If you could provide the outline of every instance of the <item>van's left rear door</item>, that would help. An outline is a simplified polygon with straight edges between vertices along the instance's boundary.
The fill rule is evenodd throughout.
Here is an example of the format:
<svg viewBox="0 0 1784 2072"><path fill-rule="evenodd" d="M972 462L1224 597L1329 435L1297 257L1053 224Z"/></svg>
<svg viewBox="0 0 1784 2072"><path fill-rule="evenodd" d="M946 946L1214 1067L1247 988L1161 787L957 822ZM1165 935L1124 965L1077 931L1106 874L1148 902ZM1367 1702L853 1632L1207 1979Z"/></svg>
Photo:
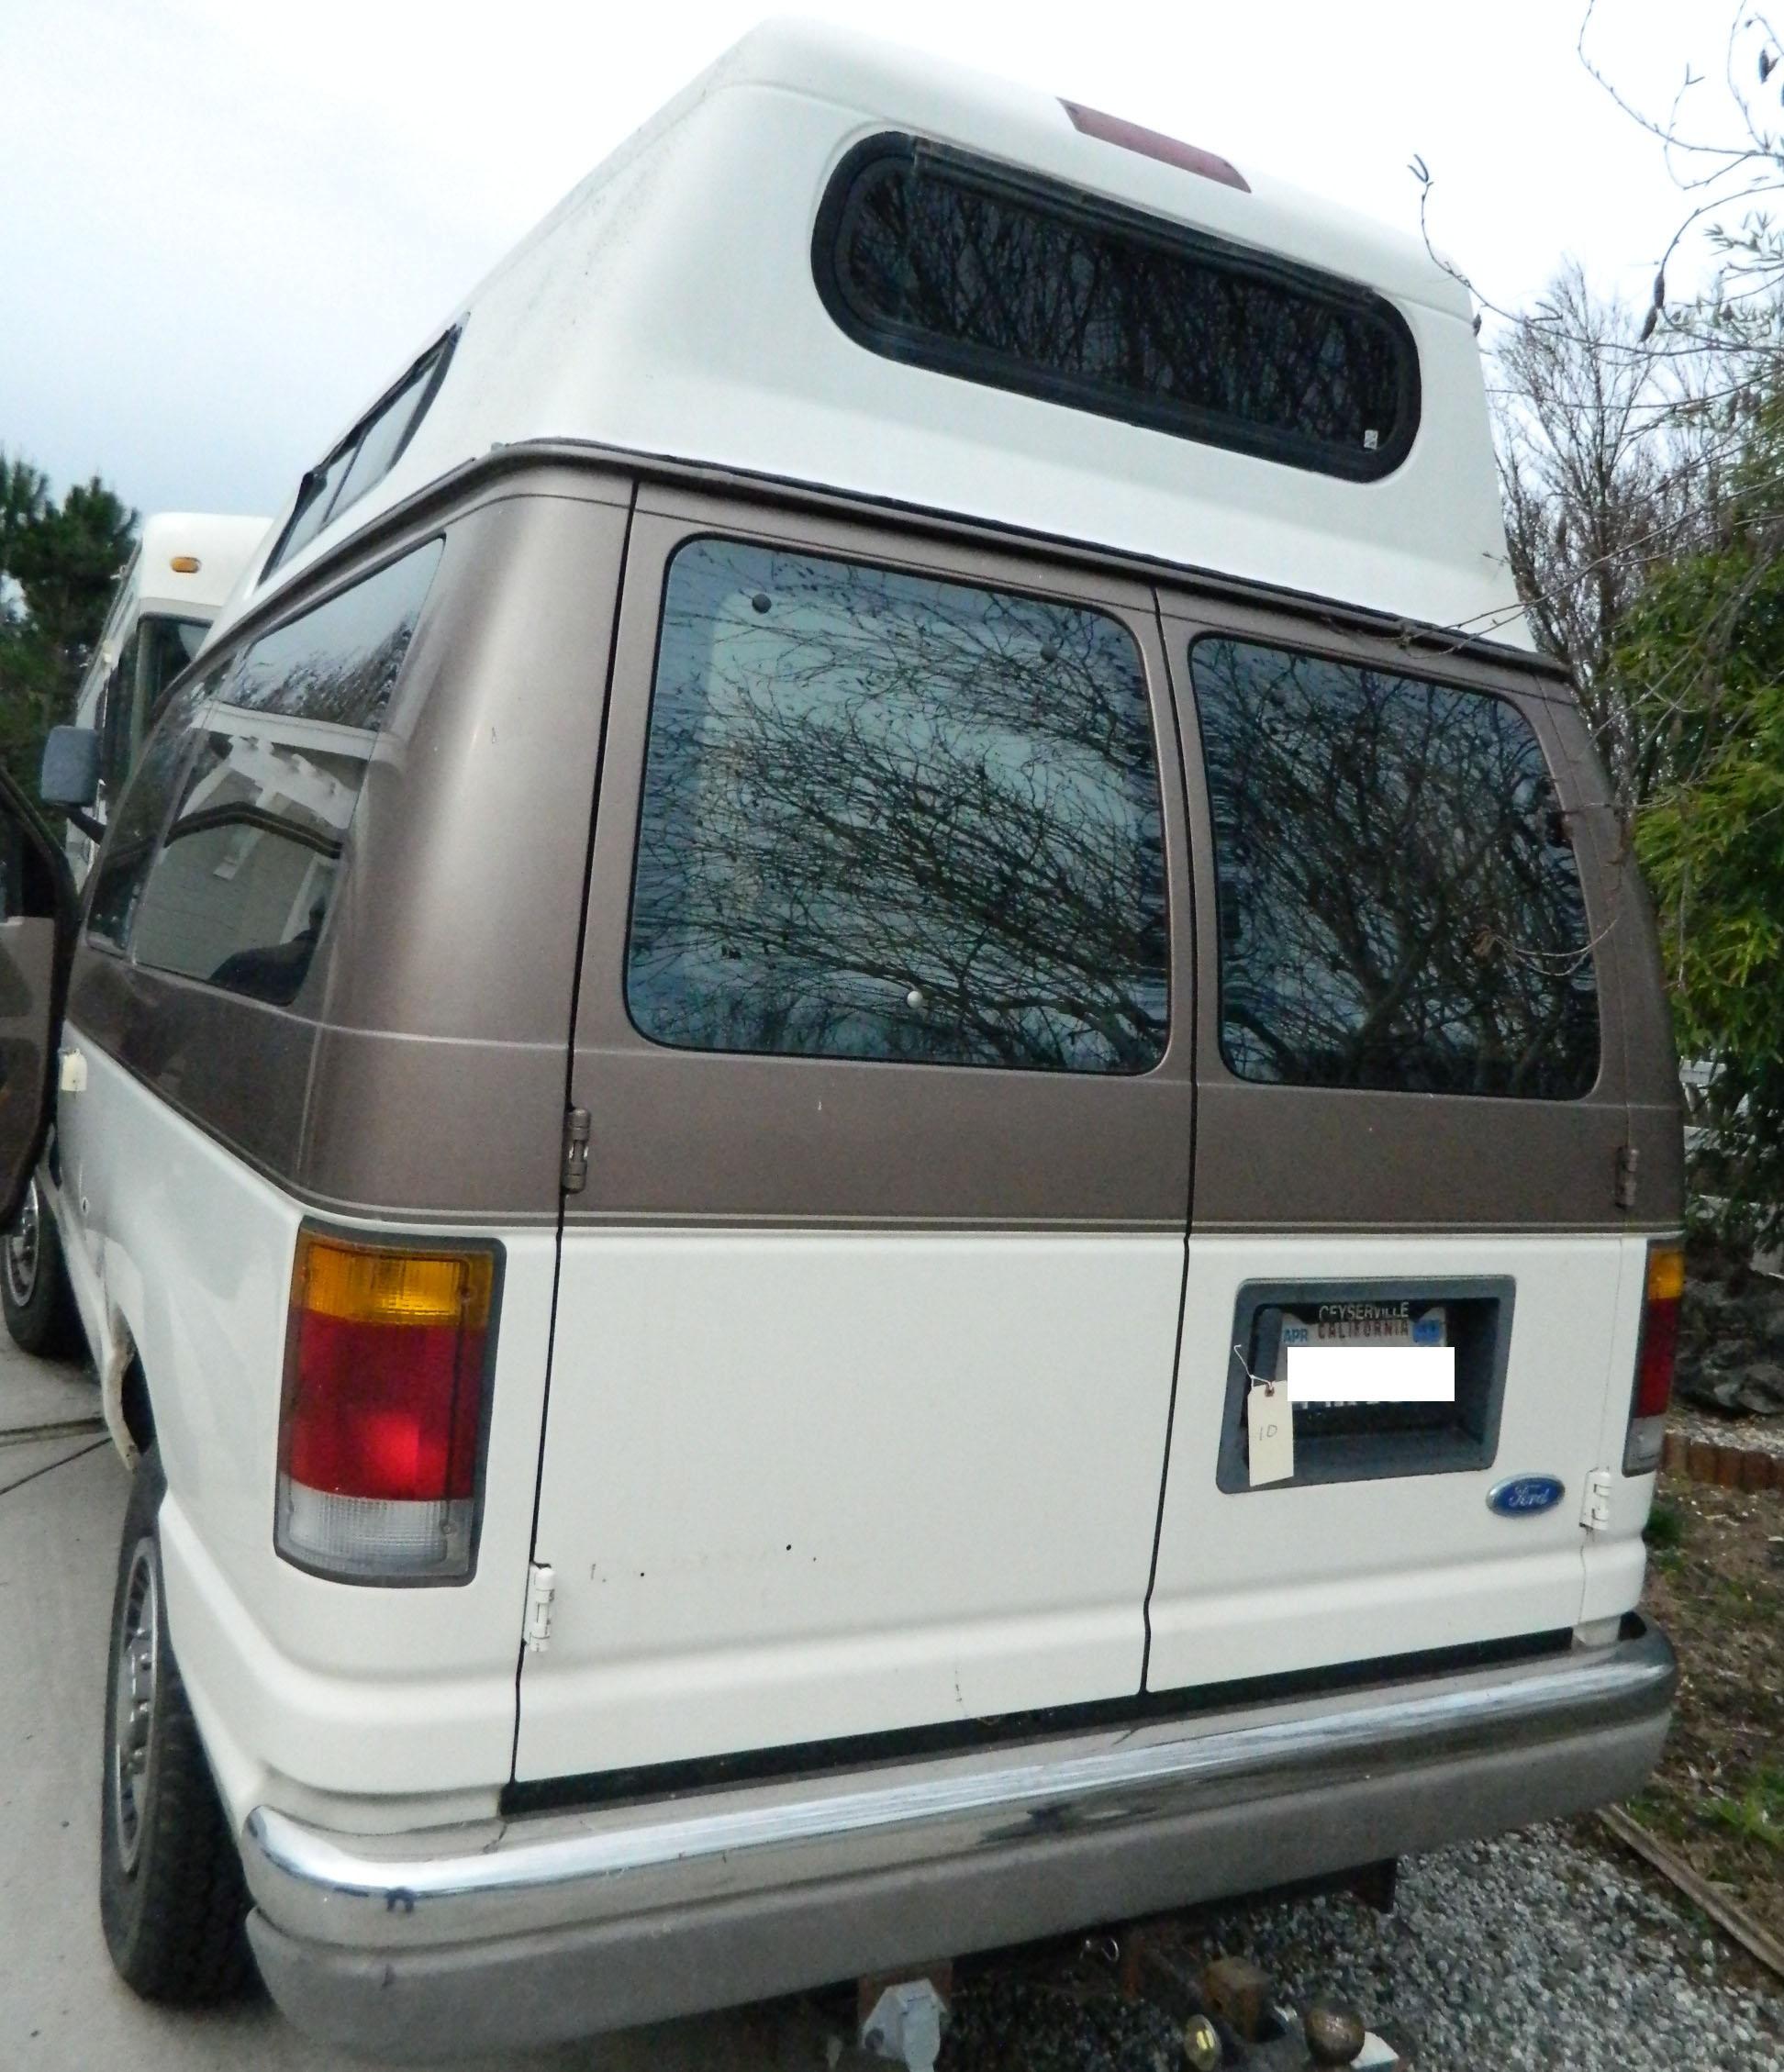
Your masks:
<svg viewBox="0 0 1784 2072"><path fill-rule="evenodd" d="M762 506L646 490L633 525L615 659L572 1069L572 1102L590 1115L586 1186L567 1198L534 1554L555 1574L551 1644L523 1665L516 1776L522 1781L813 1743L1136 1694L1176 1357L1191 1148L1189 899L1179 758L1151 596L1138 586Z"/></svg>

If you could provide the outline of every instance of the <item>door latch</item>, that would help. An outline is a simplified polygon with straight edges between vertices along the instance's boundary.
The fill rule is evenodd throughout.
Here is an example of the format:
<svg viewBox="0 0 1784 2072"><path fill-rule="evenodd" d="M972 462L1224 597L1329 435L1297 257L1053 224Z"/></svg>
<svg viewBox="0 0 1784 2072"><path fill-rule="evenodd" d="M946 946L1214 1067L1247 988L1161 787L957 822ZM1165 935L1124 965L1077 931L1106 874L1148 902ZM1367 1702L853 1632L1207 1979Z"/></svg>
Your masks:
<svg viewBox="0 0 1784 2072"><path fill-rule="evenodd" d="M1581 1523L1589 1531L1602 1531L1608 1529L1611 1521L1612 1475L1611 1470L1601 1468L1591 1471L1586 1478Z"/></svg>

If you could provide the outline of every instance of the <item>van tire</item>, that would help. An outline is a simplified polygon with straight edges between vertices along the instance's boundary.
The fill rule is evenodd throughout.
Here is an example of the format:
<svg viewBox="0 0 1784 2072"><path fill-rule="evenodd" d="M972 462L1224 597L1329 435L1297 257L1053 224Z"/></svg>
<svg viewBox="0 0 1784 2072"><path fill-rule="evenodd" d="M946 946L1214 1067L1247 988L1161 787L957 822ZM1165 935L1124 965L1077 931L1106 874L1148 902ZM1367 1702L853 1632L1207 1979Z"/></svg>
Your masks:
<svg viewBox="0 0 1784 2072"><path fill-rule="evenodd" d="M48 1209L35 1175L29 1181L18 1211L4 1238L4 1257L0 1259L0 1309L12 1341L23 1352L49 1359L75 1358L85 1352L84 1332L73 1299L55 1218Z"/></svg>
<svg viewBox="0 0 1784 2072"><path fill-rule="evenodd" d="M105 1939L119 1977L143 1999L186 2006L216 2001L240 1993L253 1974L244 1927L250 1902L240 1863L168 1640L158 1518L165 1486L156 1450L151 1447L138 1464L123 1526L108 1652L101 1816L100 1909Z"/></svg>

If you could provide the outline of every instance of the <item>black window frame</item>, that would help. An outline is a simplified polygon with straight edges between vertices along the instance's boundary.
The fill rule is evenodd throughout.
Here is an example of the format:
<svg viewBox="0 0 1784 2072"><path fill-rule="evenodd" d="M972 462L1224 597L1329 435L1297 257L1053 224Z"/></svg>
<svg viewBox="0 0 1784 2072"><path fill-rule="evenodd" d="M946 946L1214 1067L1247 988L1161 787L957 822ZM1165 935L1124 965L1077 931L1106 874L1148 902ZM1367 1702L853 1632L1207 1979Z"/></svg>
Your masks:
<svg viewBox="0 0 1784 2072"><path fill-rule="evenodd" d="M1593 921L1590 873L1548 743L1526 704L1509 689L1429 671L1416 655L1400 662L1383 657L1333 650L1271 629L1237 630L1210 624L1192 633L1182 651L1206 821L1215 967L1214 1031L1220 1064L1236 1086L1296 1093L1427 1100L1512 1100L1558 1110L1591 1100L1603 1080L1610 1052L1604 1004L1612 983L1598 952L1605 931ZM1509 709L1534 744L1574 861L1584 936L1578 949L1593 978L1595 1041L1591 1075L1575 1093L1555 1094L1344 1083L1307 1077L1270 1079L1239 1070L1229 1052L1227 1004L1229 977L1222 902L1222 867L1204 717L1195 668L1195 652L1205 644L1266 648L1286 656L1354 671L1386 674L1447 693L1489 700Z"/></svg>
<svg viewBox="0 0 1784 2072"><path fill-rule="evenodd" d="M301 527L306 529L297 545L306 545L340 514L362 498L397 464L432 405L449 367L463 326L453 326L385 389L341 440L303 476L293 510L260 572L263 583L295 550L294 541ZM343 500L359 449L374 427L422 377L426 377L406 426L385 467ZM327 505L313 524L307 524L336 463L347 462Z"/></svg>
<svg viewBox="0 0 1784 2072"><path fill-rule="evenodd" d="M675 541L663 563L652 637L651 674L631 843L619 991L627 1024L647 1045L684 1056L745 1058L776 1064L832 1065L945 1072L976 1071L1077 1082L1125 1082L1152 1078L1159 1074L1179 1036L1175 991L1182 946L1176 936L1176 903L1171 890L1169 795L1165 780L1166 748L1147 650L1126 618L1105 600L992 580L947 568L808 540L777 538L714 527L690 531ZM631 975L640 876L650 802L649 768L663 661L663 641L675 565L686 550L701 545L741 547L1010 597L1100 618L1119 629L1132 646L1143 697L1156 811L1165 1008L1158 1053L1138 1068L1054 1066L1032 1063L1007 1064L975 1059L890 1058L845 1051L753 1049L676 1042L645 1024L632 999Z"/></svg>
<svg viewBox="0 0 1784 2072"><path fill-rule="evenodd" d="M854 146L832 173L819 206L812 240L812 275L824 307L846 336L881 357L1221 449L1339 479L1367 483L1385 479L1405 462L1421 428L1422 391L1418 349L1410 326L1393 303L1375 290L1295 261L1277 257L1055 181L905 133L886 132ZM1037 207L1089 231L1137 242L1227 275L1282 288L1378 327L1388 333L1398 374L1396 419L1392 436L1375 449L1340 447L1164 397L1151 403L1143 395L1016 361L969 343L955 343L920 327L892 320L861 304L849 288L841 257L864 183L887 166L936 171L962 186L1031 209Z"/></svg>

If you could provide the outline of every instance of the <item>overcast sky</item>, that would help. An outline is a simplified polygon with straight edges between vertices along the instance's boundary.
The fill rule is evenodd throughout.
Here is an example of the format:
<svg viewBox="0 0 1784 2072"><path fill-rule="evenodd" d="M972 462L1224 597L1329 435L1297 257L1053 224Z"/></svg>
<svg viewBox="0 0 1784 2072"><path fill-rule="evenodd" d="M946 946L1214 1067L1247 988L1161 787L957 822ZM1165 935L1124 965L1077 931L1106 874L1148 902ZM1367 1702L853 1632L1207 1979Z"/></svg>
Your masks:
<svg viewBox="0 0 1784 2072"><path fill-rule="evenodd" d="M621 138L769 8L747 0L664 0L642 6L544 0L0 0L6 139L0 163L0 448L34 459L59 487L98 472L137 507L271 512L362 403L421 346L488 266ZM1418 152L1434 173L1433 235L1493 298L1514 303L1536 294L1567 253L1639 297L1682 206L1655 143L1612 106L1574 58L1580 0L1185 0L1051 5L1048 0L820 0L802 8L1101 106L1413 229L1419 196L1406 162ZM1704 72L1704 126L1725 134L1728 0L1600 0L1591 46L1631 96L1664 109L1689 59Z"/></svg>

